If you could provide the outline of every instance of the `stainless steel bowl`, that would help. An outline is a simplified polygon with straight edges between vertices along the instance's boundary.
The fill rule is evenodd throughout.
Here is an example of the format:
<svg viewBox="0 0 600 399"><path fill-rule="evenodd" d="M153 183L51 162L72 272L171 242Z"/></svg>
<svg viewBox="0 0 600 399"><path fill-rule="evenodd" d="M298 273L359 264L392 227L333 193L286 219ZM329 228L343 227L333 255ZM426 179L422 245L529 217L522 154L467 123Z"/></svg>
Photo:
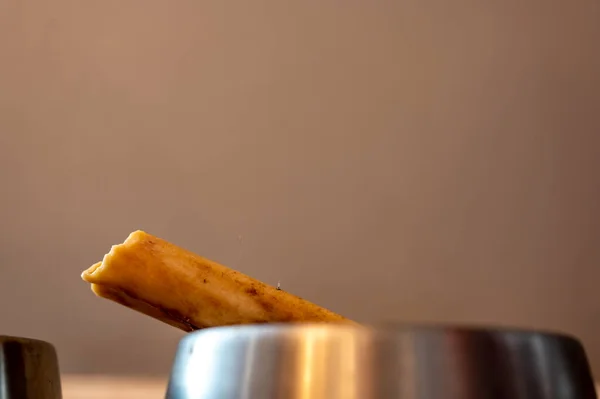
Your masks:
<svg viewBox="0 0 600 399"><path fill-rule="evenodd" d="M61 399L61 387L57 356L54 347L47 342L24 338L4 336L0 336L0 399Z"/></svg>
<svg viewBox="0 0 600 399"><path fill-rule="evenodd" d="M389 398L409 399L596 399L595 389L584 350L576 339L562 335L529 331L401 326L374 328L323 324L319 325L264 325L215 328L192 333L182 339L177 352L167 392L167 398L174 399L371 399Z"/></svg>

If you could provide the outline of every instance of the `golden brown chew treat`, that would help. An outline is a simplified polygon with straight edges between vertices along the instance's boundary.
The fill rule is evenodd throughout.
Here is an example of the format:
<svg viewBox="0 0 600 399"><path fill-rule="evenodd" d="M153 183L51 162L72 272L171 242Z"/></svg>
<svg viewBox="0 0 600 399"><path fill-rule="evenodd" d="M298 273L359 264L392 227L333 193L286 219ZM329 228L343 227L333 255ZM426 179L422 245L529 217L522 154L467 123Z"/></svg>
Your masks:
<svg viewBox="0 0 600 399"><path fill-rule="evenodd" d="M103 261L95 264L81 274L84 281L90 282L94 294L114 301L186 331L191 331L208 327L238 324L278 322L352 322L343 317L289 293L266 284L141 231L137 231L130 234L123 244L113 246L110 252L104 256Z"/></svg>

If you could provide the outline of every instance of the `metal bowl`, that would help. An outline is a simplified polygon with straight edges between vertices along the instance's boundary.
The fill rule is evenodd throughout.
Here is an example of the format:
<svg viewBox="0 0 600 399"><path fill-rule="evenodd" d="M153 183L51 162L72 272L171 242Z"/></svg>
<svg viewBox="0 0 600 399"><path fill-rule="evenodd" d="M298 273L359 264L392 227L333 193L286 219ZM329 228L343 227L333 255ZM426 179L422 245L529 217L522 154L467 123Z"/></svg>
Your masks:
<svg viewBox="0 0 600 399"><path fill-rule="evenodd" d="M60 377L56 352L53 346L47 342L31 339L6 336L0 336L0 399L62 399Z"/></svg>
<svg viewBox="0 0 600 399"><path fill-rule="evenodd" d="M194 332L183 338L178 348L167 391L168 399L371 399L596 399L596 393L585 352L579 341L569 336L531 331L408 326L370 327L325 324L289 325L259 325L215 328Z"/></svg>

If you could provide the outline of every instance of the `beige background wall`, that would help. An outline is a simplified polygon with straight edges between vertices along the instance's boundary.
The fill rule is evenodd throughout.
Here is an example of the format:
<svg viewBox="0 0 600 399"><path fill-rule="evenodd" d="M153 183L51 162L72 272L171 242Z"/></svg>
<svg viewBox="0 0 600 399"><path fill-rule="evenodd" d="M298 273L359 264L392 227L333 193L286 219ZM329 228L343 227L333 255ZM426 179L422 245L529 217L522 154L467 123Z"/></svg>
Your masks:
<svg viewBox="0 0 600 399"><path fill-rule="evenodd" d="M588 1L333 1L77 1L5 0L0 3L0 333L39 337L57 344L64 372L166 373L180 332L93 296L78 274L138 227L274 284L362 321L396 320L492 323L566 330L582 337L598 371L600 364L600 245L600 157L600 2Z"/></svg>

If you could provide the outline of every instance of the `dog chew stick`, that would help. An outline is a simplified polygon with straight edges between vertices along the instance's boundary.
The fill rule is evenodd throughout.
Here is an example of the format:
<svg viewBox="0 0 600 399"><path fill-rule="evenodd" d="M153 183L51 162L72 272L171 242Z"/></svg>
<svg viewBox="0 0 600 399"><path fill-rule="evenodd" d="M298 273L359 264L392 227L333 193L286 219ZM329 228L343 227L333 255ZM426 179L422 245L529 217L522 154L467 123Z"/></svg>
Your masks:
<svg viewBox="0 0 600 399"><path fill-rule="evenodd" d="M122 244L113 246L103 259L82 273L82 279L91 284L91 289L96 295L116 302L188 332L209 327L241 324L279 322L353 322L341 316L282 290L276 288L202 257L161 239L140 231L132 232Z"/></svg>

